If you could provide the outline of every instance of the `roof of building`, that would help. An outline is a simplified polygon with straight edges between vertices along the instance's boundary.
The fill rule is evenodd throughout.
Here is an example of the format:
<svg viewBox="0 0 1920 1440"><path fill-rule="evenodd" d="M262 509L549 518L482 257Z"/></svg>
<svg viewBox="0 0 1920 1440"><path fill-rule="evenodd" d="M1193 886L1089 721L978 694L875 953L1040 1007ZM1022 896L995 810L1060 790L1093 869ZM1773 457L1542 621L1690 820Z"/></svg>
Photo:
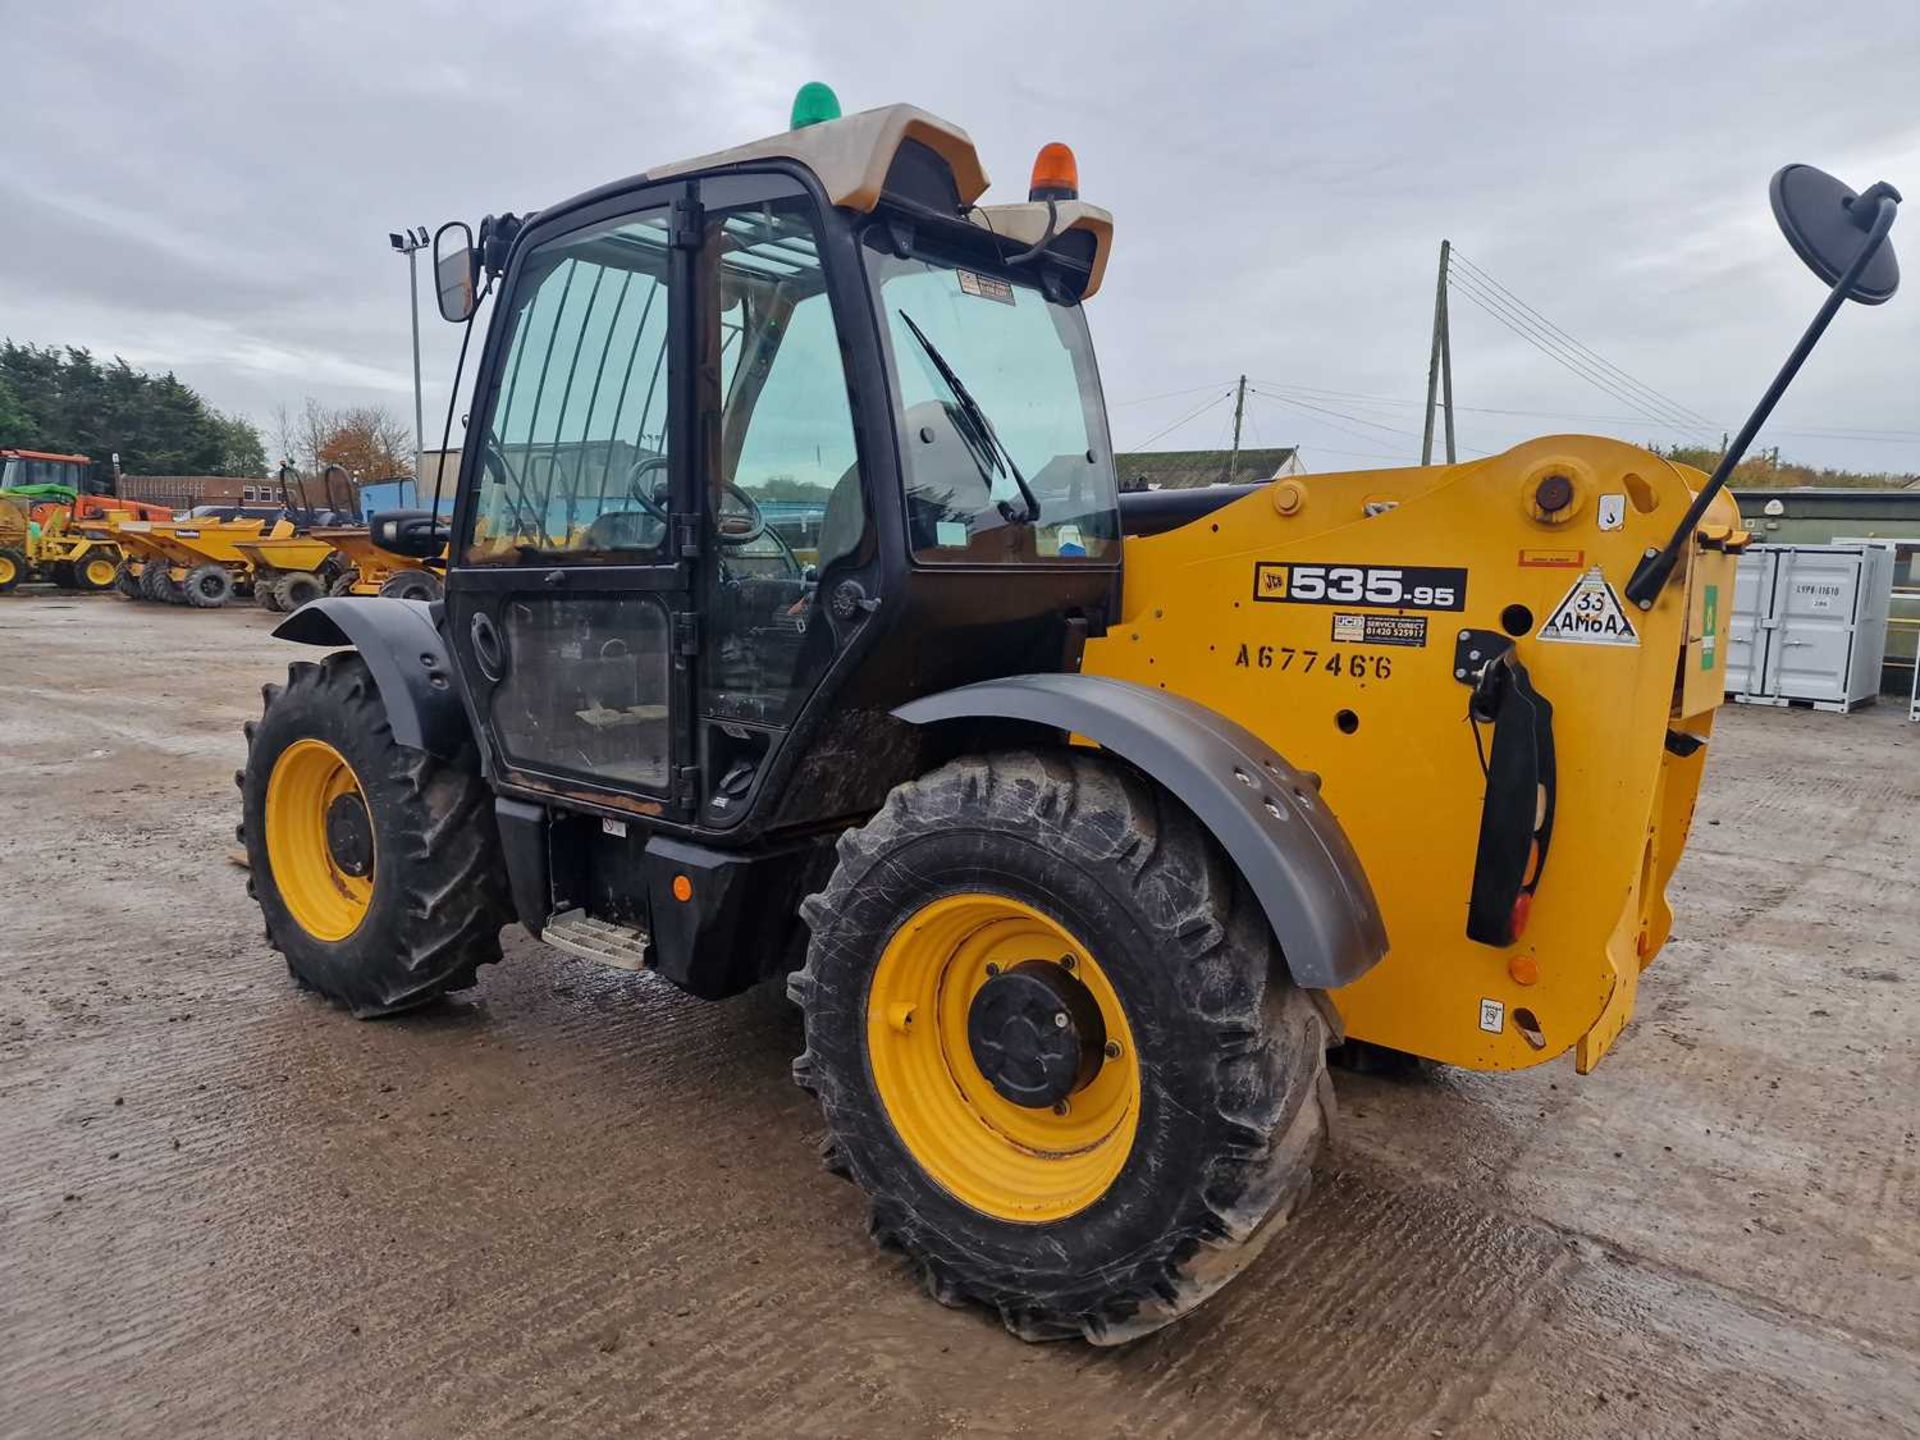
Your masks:
<svg viewBox="0 0 1920 1440"><path fill-rule="evenodd" d="M1166 489L1195 488L1228 481L1231 460L1233 481L1243 483L1264 480L1276 475L1293 460L1296 452L1294 446L1239 450L1236 462L1230 450L1172 451L1122 453L1115 456L1116 475L1123 489L1157 488Z"/></svg>
<svg viewBox="0 0 1920 1440"><path fill-rule="evenodd" d="M1770 500L1778 499L1790 512L1812 514L1824 511L1887 511L1907 514L1920 506L1920 490L1909 487L1866 488L1809 486L1772 488L1738 486L1732 491L1743 509L1756 509Z"/></svg>

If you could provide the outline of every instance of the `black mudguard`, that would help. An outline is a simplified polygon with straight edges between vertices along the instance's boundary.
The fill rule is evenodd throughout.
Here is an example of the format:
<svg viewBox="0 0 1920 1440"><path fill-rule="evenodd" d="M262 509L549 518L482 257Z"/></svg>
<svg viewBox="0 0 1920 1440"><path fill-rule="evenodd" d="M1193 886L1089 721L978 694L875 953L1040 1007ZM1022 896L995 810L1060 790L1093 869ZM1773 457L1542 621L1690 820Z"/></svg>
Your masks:
<svg viewBox="0 0 1920 1440"><path fill-rule="evenodd" d="M363 657L375 681L396 742L447 759L455 758L473 739L457 690L447 649L435 622L433 603L374 597L331 597L310 601L274 628L276 638L323 647L351 646Z"/></svg>
<svg viewBox="0 0 1920 1440"><path fill-rule="evenodd" d="M1284 952L1292 978L1304 988L1331 989L1353 982L1388 951L1385 927L1357 854L1311 778L1297 770L1249 730L1183 697L1104 677L1064 673L1027 675L973 684L910 702L892 713L914 725L975 718L1026 721L1090 739L1138 768L1183 802L1215 837L1252 888Z"/></svg>

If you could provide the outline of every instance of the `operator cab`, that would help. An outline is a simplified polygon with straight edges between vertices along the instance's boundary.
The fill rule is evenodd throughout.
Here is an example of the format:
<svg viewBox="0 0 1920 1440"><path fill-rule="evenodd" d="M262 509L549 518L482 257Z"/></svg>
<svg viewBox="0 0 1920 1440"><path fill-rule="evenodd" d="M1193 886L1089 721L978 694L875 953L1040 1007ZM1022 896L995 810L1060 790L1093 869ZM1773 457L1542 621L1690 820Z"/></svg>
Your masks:
<svg viewBox="0 0 1920 1440"><path fill-rule="evenodd" d="M449 538L445 629L492 780L505 795L731 845L832 825L870 810L921 761L926 734L889 716L905 700L976 680L1073 667L1079 643L1115 612L1121 544L1112 448L1082 301L1098 288L1112 234L1108 215L1078 200L1069 153L1050 146L1027 204L979 206L987 181L965 132L907 105L840 118L798 113L789 133L603 187L528 218L487 221L476 251L464 226L445 227L436 248L443 312L462 320L496 287Z"/></svg>

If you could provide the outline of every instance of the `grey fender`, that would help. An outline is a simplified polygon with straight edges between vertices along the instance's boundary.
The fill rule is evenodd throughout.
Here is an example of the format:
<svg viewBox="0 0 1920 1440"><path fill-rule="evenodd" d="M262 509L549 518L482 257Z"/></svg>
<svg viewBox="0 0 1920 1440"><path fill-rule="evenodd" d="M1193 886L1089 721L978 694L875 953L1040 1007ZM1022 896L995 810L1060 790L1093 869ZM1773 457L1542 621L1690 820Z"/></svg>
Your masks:
<svg viewBox="0 0 1920 1440"><path fill-rule="evenodd" d="M974 717L1025 721L1083 736L1131 763L1183 802L1213 835L1251 887L1281 945L1292 977L1305 989L1331 989L1350 983L1371 968L1388 950L1385 927L1357 854L1312 781L1246 728L1186 698L1103 677L1064 673L1027 675L982 682L912 701L892 713L917 726Z"/></svg>
<svg viewBox="0 0 1920 1440"><path fill-rule="evenodd" d="M374 679L396 742L451 760L471 741L471 731L457 692L446 647L434 621L431 602L372 597L328 597L308 602L274 629L275 637L314 646L351 646L362 656Z"/></svg>

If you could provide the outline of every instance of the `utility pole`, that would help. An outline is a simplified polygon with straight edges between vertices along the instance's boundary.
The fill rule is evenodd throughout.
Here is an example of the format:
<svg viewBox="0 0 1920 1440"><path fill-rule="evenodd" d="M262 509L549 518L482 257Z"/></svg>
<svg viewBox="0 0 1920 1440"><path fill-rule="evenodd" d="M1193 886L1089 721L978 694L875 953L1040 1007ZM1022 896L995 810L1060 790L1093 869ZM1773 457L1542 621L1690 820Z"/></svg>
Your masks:
<svg viewBox="0 0 1920 1440"><path fill-rule="evenodd" d="M1432 463L1436 400L1436 392L1444 387L1446 461L1453 463L1456 458L1450 349L1450 332L1447 302L1448 279L1450 260L1450 241L1442 239L1440 251L1430 358L1421 464L1428 465Z"/></svg>
<svg viewBox="0 0 1920 1440"><path fill-rule="evenodd" d="M1232 445L1227 473L1227 483L1233 483L1236 475L1238 455L1240 450L1247 378L1244 374L1239 377L1236 392L1236 401L1233 420Z"/></svg>
<svg viewBox="0 0 1920 1440"><path fill-rule="evenodd" d="M1440 318L1440 342L1442 397L1446 461L1450 465L1457 462L1455 435L1454 401L1451 363L1448 270L1450 259L1450 242L1442 240L1441 279L1439 296Z"/></svg>
<svg viewBox="0 0 1920 1440"><path fill-rule="evenodd" d="M421 356L417 277L417 255L429 242L428 232L423 226L389 234L390 244L395 251L406 255L409 263L410 291L410 307L415 398L415 458L414 473L417 486L424 459L424 430Z"/></svg>

